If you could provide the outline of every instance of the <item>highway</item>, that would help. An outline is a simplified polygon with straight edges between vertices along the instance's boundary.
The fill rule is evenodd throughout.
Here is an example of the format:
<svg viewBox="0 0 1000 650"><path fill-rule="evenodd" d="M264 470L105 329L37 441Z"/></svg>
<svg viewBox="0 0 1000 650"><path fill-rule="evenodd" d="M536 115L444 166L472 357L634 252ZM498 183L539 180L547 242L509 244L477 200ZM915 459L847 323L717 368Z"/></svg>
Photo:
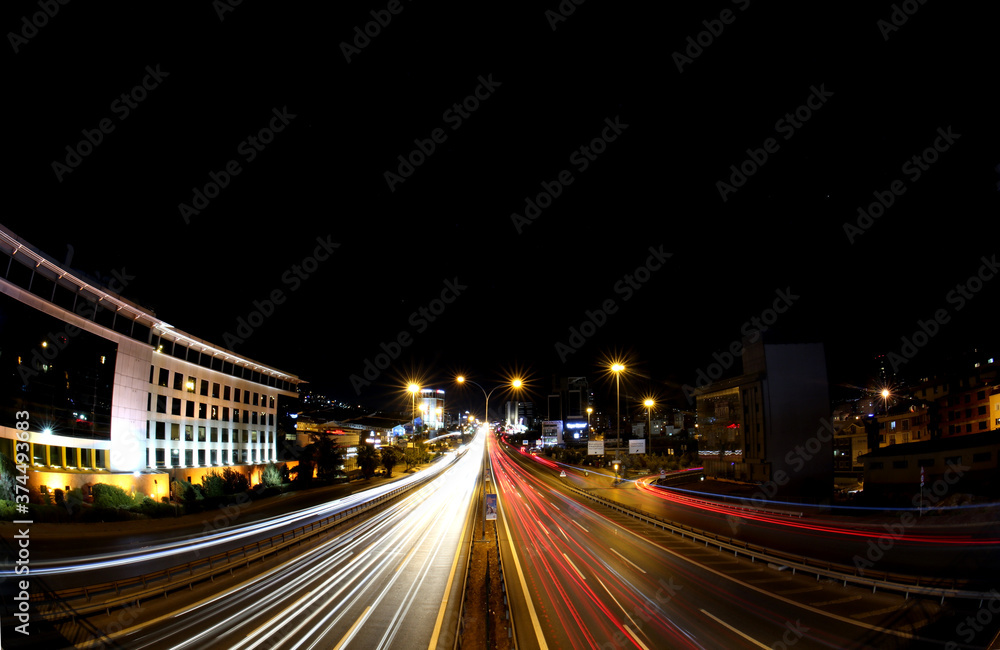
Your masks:
<svg viewBox="0 0 1000 650"><path fill-rule="evenodd" d="M462 457L427 484L417 488L347 530L328 537L324 542L305 546L299 555L279 554L273 560L196 587L160 600L141 604L123 625L121 611L90 620L83 631L69 625L60 631L78 647L163 648L218 648L249 650L257 648L429 648L436 632L452 640L453 631L441 627L442 604L452 585L462 576L457 558L482 461L482 435Z"/></svg>
<svg viewBox="0 0 1000 650"><path fill-rule="evenodd" d="M499 443L492 443L491 460L497 481L504 535L509 536L508 584L524 594L528 605L516 621L520 648L756 648L943 647L946 642L956 642L955 648L985 648L997 626L977 632L968 644L961 624L980 609L980 603L942 604L937 601L877 593L768 566L722 552L641 523L560 489L574 477L560 477L561 468L547 459L518 453Z"/></svg>

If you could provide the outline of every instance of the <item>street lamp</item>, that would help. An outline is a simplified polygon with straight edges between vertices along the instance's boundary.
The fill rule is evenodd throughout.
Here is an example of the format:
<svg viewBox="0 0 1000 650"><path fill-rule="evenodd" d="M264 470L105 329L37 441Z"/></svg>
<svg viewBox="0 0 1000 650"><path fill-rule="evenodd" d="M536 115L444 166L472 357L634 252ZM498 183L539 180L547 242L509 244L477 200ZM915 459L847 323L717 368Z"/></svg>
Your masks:
<svg viewBox="0 0 1000 650"><path fill-rule="evenodd" d="M485 397L485 410L484 426L489 429L488 405L490 396L499 388L512 388L516 390L520 389L523 385L522 379L514 379L508 384L502 384L495 387L488 392L479 384L460 375L455 379L459 383L467 383L472 384L480 388ZM485 540L486 518L486 491L485 479L488 456L488 437L484 443L483 466L484 477L482 485L483 517L483 528L482 539Z"/></svg>
<svg viewBox="0 0 1000 650"><path fill-rule="evenodd" d="M650 399L645 399L644 404L647 408L647 419L648 433L649 447L646 453L651 455L651 409L654 405L654 400Z"/></svg>
<svg viewBox="0 0 1000 650"><path fill-rule="evenodd" d="M881 391L881 395L883 398L884 406L884 410L887 416L888 412L887 405L887 400L890 394L889 389L884 389Z"/></svg>
<svg viewBox="0 0 1000 650"><path fill-rule="evenodd" d="M616 363L611 366L611 371L615 373L616 383L616 410L617 414L616 455L616 459L618 459L620 450L620 424L621 420L620 415L620 386L619 381L621 372L625 370L624 364Z"/></svg>
<svg viewBox="0 0 1000 650"><path fill-rule="evenodd" d="M588 439L591 439L591 424L590 419L593 409L592 407L587 407L586 412L587 410L587 415L588 419L587 424L587 431Z"/></svg>
<svg viewBox="0 0 1000 650"><path fill-rule="evenodd" d="M407 389L411 394L411 430L415 438L416 431L415 426L415 414L416 410L415 403L415 397L417 392L419 392L420 388L416 383L410 383Z"/></svg>

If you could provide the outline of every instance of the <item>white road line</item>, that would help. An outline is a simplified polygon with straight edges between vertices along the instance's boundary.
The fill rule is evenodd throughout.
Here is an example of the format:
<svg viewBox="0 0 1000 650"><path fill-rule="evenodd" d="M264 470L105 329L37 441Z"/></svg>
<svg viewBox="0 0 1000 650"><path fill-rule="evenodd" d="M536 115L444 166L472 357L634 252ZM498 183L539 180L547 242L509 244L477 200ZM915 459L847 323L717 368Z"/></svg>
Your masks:
<svg viewBox="0 0 1000 650"><path fill-rule="evenodd" d="M371 608L370 606L365 608L365 610L335 647L334 650L338 650L344 646L353 636L356 629L366 617Z"/></svg>
<svg viewBox="0 0 1000 650"><path fill-rule="evenodd" d="M585 532L589 534L589 531L584 527L580 524L574 520L570 520Z"/></svg>
<svg viewBox="0 0 1000 650"><path fill-rule="evenodd" d="M608 548L622 559L644 574L648 573L647 572L613 548Z"/></svg>
<svg viewBox="0 0 1000 650"><path fill-rule="evenodd" d="M703 609L700 610L700 611L717 622L743 638L749 642L765 650L771 650L770 646L765 645L734 627L725 622Z"/></svg>
<svg viewBox="0 0 1000 650"><path fill-rule="evenodd" d="M648 646L647 646L639 639L637 634L627 625L622 625L635 643L645 650L649 650Z"/></svg>
<svg viewBox="0 0 1000 650"><path fill-rule="evenodd" d="M562 553L564 557L570 565L576 572L580 577L581 579L586 580L585 576L580 571L565 553Z"/></svg>

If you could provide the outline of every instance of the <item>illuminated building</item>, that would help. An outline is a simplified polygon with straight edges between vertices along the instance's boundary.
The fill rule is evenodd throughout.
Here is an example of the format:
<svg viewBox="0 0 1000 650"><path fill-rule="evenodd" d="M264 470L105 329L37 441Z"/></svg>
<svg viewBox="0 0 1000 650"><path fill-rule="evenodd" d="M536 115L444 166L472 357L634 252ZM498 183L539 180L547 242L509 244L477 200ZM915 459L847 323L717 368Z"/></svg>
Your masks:
<svg viewBox="0 0 1000 650"><path fill-rule="evenodd" d="M8 230L0 226L0 376L3 383L0 452L18 461L15 451L22 451L35 499L40 488L76 488L95 482L113 483L158 497L165 496L171 478L196 481L211 467L254 464L277 460L276 418L297 396L298 378L178 330L144 308L40 252ZM17 413L27 414L28 429L20 433L15 427ZM128 481L109 476L128 472ZM27 443L27 450L14 448L17 441Z"/></svg>

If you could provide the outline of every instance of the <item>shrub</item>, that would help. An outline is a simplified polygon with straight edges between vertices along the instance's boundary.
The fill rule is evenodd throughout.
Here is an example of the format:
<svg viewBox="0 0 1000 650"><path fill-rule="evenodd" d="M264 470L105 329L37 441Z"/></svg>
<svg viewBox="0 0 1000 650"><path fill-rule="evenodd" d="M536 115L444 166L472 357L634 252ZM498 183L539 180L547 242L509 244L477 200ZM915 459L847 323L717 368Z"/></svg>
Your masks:
<svg viewBox="0 0 1000 650"><path fill-rule="evenodd" d="M225 494L235 494L247 491L250 487L250 482L247 475L232 468L228 467L223 469L222 476L224 483Z"/></svg>
<svg viewBox="0 0 1000 650"><path fill-rule="evenodd" d="M131 495L121 488L116 486L99 483L93 486L94 504L95 508L108 509L126 509L130 508L134 505L134 501Z"/></svg>
<svg viewBox="0 0 1000 650"><path fill-rule="evenodd" d="M225 493L226 484L222 476L214 470L203 476L201 480L203 493L206 498L215 498L222 497Z"/></svg>
<svg viewBox="0 0 1000 650"><path fill-rule="evenodd" d="M261 475L261 481L265 488L280 487L283 481L281 471L272 461L263 468Z"/></svg>
<svg viewBox="0 0 1000 650"><path fill-rule="evenodd" d="M2 499L0 502L0 520L11 521L16 518L20 520L24 516L17 513L16 502L12 500Z"/></svg>

